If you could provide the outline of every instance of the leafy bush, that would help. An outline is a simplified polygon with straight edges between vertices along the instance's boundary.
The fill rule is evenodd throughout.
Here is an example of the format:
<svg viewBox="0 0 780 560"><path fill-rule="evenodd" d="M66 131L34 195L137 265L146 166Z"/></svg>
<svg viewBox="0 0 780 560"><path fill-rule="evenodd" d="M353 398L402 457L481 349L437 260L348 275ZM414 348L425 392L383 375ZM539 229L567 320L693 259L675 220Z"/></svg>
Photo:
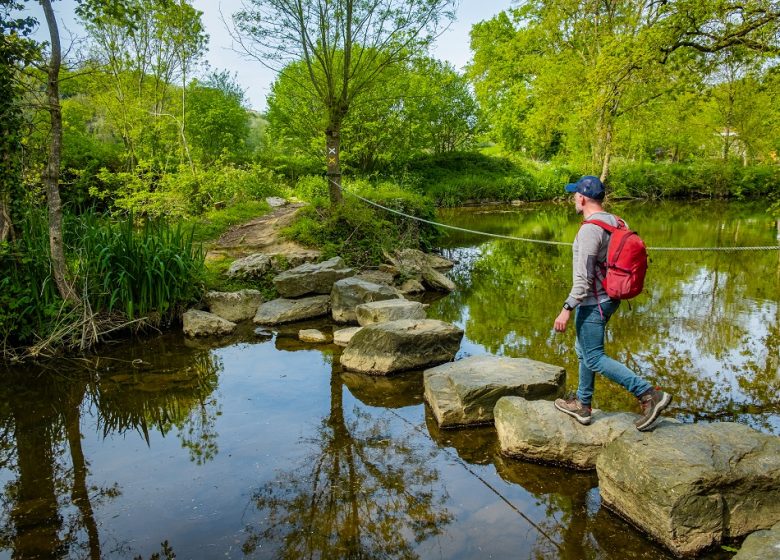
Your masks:
<svg viewBox="0 0 780 560"><path fill-rule="evenodd" d="M320 248L326 258L341 255L350 266L362 267L376 265L384 261L383 252L403 247L430 248L438 233L435 228L374 207L346 194L343 204L331 207L326 197L315 198L310 205L302 210L297 220L284 232L286 236L305 245ZM386 184L376 187L363 180L346 184L345 189L384 206L411 215L430 220L434 219L435 210L431 202L423 197Z"/></svg>
<svg viewBox="0 0 780 560"><path fill-rule="evenodd" d="M101 187L93 187L89 193L96 198L112 202L117 209L151 217L177 217L199 215L216 204L228 205L285 194L286 189L282 179L273 172L259 165L254 165L244 168L218 164L201 171L193 171L185 166L180 166L177 173L161 173L147 165L139 164L134 172L113 173L105 169L98 174Z"/></svg>
<svg viewBox="0 0 780 560"><path fill-rule="evenodd" d="M620 196L651 198L683 198L687 197L732 198L757 198L771 196L780 182L780 169L776 166L755 166L745 167L737 163L726 163L714 160L700 160L692 163L617 162L613 167L609 179L609 187L613 194Z"/></svg>
<svg viewBox="0 0 780 560"><path fill-rule="evenodd" d="M50 270L47 223L43 212L30 212L17 223L19 237L11 243L0 243L0 346L14 346L33 339L35 335L46 336L49 330L48 326L57 314L61 304Z"/></svg>

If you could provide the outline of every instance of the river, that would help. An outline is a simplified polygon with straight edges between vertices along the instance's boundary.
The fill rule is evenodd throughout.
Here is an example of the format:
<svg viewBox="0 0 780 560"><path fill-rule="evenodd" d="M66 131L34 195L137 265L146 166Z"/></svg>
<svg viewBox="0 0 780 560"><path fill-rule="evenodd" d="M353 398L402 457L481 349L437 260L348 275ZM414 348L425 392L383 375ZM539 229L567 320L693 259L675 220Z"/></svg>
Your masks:
<svg viewBox="0 0 780 560"><path fill-rule="evenodd" d="M421 371L381 379L343 372L338 365L339 347L301 344L294 336L301 327L332 328L330 321L313 321L258 336L250 324L221 342L187 341L178 332L103 348L97 356L5 370L0 387L0 558L260 558L406 558L663 559L672 557L600 505L597 476L505 459L499 454L494 428L440 431L423 403ZM780 429L780 252L652 252L646 293L625 304L610 324L609 351L676 396L668 414L684 422L737 421L776 435ZM551 325L569 289L570 249L450 232L441 241L441 252L459 262L451 273L459 290L430 304L429 317L455 322L466 330L460 356L488 353L531 358L565 366L570 390L576 386L573 333L555 334ZM624 203L611 206L654 248L777 245L777 227L759 204ZM533 204L517 207L486 207L441 211L440 220L465 228L536 239L571 241L580 223L568 205ZM606 410L637 410L636 401L611 383L598 380L594 405ZM704 557L711 560L732 556L718 549Z"/></svg>

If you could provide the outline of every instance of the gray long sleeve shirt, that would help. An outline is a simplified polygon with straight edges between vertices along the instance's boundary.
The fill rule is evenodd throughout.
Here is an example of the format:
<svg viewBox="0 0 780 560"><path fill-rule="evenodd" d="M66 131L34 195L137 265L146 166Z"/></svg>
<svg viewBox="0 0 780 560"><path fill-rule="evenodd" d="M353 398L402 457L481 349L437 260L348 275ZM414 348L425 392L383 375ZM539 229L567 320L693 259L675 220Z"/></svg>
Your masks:
<svg viewBox="0 0 780 560"><path fill-rule="evenodd" d="M567 304L573 308L582 305L595 305L609 300L598 274L599 263L606 263L609 240L609 233L599 226L592 224L584 224L579 230L573 244L573 282L571 291L566 300ZM611 225L617 226L618 222L614 215L605 212L598 212L590 215L589 220L599 220Z"/></svg>

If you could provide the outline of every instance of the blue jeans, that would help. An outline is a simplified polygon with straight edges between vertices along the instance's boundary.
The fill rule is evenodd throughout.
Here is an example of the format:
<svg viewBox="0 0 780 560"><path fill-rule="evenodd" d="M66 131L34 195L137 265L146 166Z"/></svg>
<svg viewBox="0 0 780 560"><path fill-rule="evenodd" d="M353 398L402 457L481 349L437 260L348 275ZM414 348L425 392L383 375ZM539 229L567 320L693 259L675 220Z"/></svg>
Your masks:
<svg viewBox="0 0 780 560"><path fill-rule="evenodd" d="M609 319L619 306L620 300L611 300L601 304L601 313L597 305L576 307L575 318L576 340L575 349L579 362L579 384L577 392L577 397L583 405L590 406L593 397L596 372L621 385L637 397L651 389L652 385L624 365L607 356L604 352L604 339L606 325Z"/></svg>

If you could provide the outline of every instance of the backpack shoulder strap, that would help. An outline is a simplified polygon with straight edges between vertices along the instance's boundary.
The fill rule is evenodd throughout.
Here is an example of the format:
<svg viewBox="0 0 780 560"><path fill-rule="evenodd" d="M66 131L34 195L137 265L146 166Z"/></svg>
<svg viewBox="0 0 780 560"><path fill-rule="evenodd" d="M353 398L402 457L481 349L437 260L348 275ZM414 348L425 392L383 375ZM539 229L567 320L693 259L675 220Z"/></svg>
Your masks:
<svg viewBox="0 0 780 560"><path fill-rule="evenodd" d="M589 224L597 225L605 230L610 233L612 233L617 230L626 228L625 223L620 217L615 216L618 223L618 226L613 226L603 221L596 219L583 221L582 225Z"/></svg>

